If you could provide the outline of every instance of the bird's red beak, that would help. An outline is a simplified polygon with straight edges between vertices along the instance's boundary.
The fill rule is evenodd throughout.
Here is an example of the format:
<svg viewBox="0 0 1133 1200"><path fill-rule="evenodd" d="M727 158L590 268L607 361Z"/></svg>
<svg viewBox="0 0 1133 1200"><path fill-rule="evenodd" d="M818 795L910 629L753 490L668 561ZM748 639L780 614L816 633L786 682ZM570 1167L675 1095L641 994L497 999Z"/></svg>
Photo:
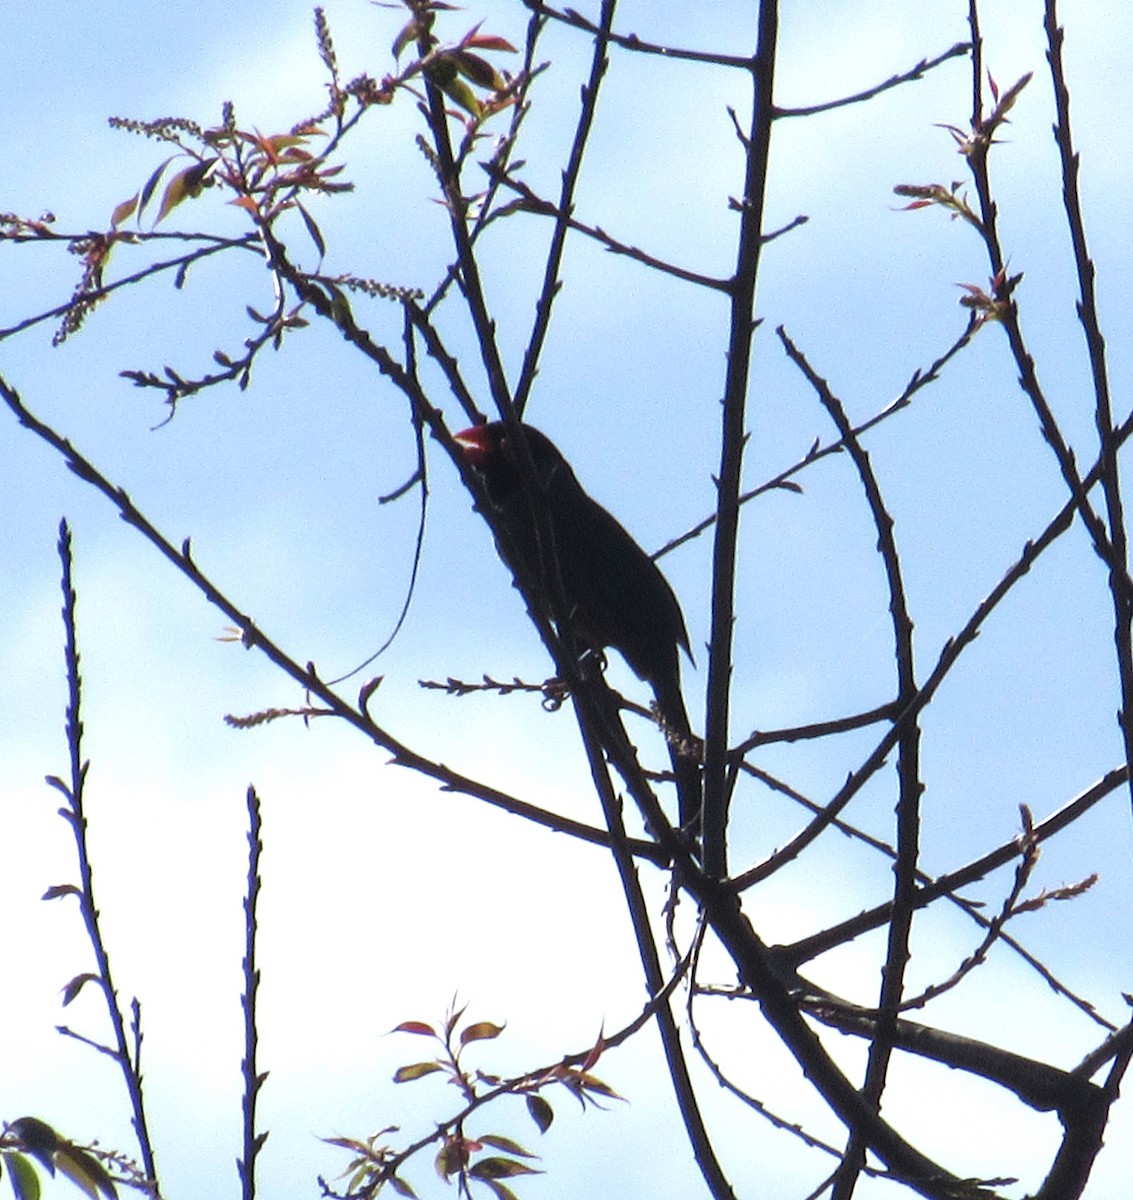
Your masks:
<svg viewBox="0 0 1133 1200"><path fill-rule="evenodd" d="M461 447L465 457L474 467L482 467L489 456L489 448L485 425L477 425L468 428L454 435L454 439Z"/></svg>

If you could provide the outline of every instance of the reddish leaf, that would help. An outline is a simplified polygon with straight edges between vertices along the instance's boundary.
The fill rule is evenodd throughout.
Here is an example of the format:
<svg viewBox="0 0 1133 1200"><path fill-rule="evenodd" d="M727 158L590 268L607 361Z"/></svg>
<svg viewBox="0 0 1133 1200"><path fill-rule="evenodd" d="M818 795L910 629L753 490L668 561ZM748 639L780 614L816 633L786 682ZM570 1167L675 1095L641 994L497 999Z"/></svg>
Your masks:
<svg viewBox="0 0 1133 1200"><path fill-rule="evenodd" d="M460 45L465 46L471 46L485 50L495 50L513 53L517 53L516 48L505 39L496 35L481 35L477 34L464 39Z"/></svg>
<svg viewBox="0 0 1133 1200"><path fill-rule="evenodd" d="M581 1066L583 1072L589 1071L599 1059L605 1048L604 1036L601 1031L594 1045L589 1052Z"/></svg>
<svg viewBox="0 0 1133 1200"><path fill-rule="evenodd" d="M423 1022L412 1020L408 1020L395 1027L391 1032L402 1032L427 1036L436 1036L435 1030L428 1024Z"/></svg>

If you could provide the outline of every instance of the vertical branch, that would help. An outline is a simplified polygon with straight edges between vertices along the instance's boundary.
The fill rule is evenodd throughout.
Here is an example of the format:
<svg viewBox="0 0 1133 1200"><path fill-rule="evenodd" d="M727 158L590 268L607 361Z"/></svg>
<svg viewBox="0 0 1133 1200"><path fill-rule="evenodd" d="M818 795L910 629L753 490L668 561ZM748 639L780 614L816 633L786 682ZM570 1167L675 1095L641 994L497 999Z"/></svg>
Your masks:
<svg viewBox="0 0 1133 1200"><path fill-rule="evenodd" d="M699 1168L714 1200L735 1200L735 1194L723 1171L711 1142L695 1093L669 996L664 995L666 984L647 906L633 857L628 848L620 801L612 786L601 748L608 740L595 726L602 713L592 713L594 697L576 697L575 706L592 775L611 836L611 848L621 881L642 964L649 996L656 1001L655 1017L677 1104Z"/></svg>
<svg viewBox="0 0 1133 1200"><path fill-rule="evenodd" d="M440 170L440 177L459 263L458 279L470 313L492 397L501 413L511 410L511 397L497 343L495 322L490 313L467 220L467 206L453 149L443 94L437 86L426 78L428 122L434 137ZM429 47L421 46L421 53L426 53Z"/></svg>
<svg viewBox="0 0 1133 1200"><path fill-rule="evenodd" d="M894 865L894 896L889 924L888 943L875 1036L871 1044L863 1093L867 1102L880 1111L909 955L909 943L915 907L920 834L920 799L923 789L919 771L920 728L915 715L900 723L897 770L899 786L897 810L897 841ZM780 326L777 332L789 356L804 373L831 418L858 471L875 524L888 584L897 670L897 712L904 715L916 699L917 691L913 645L913 624L908 610L891 515L887 509L868 455L858 439L842 405ZM832 1200L849 1200L865 1160L866 1142L860 1130L853 1131L832 1192Z"/></svg>
<svg viewBox="0 0 1133 1200"><path fill-rule="evenodd" d="M1110 586L1115 616L1114 635L1122 700L1119 718L1127 761L1133 761L1133 598L1122 584L1122 576L1128 573L1128 549L1120 487L1117 448L1110 397L1105 342L1100 328L1095 291L1095 267L1088 250L1079 193L1079 155L1074 151L1070 115L1070 99L1062 62L1064 32L1058 23L1056 0L1046 0L1044 24L1048 42L1047 58L1051 69L1056 108L1055 139L1060 154L1063 198L1079 282L1078 314L1085 334L1095 395L1095 419L1099 437L1102 469L1101 478L1113 559L1110 564Z"/></svg>
<svg viewBox="0 0 1133 1200"><path fill-rule="evenodd" d="M80 873L80 909L96 961L98 981L102 988L114 1034L113 1047L101 1047L119 1064L132 1108L132 1122L138 1141L143 1167L153 1190L154 1200L160 1200L155 1158L147 1123L141 1075L141 1019L139 1001L133 1000L133 1048L128 1041L125 1022L113 981L110 962L100 925L100 915L95 900L92 868L87 841L87 821L84 810L84 786L89 764L82 760L81 745L82 741L80 656L77 648L76 595L72 581L71 530L65 520L60 522L58 548L62 566L63 618L65 630L65 654L68 688L66 723L70 760L70 781L68 785L53 776L47 780L68 798L68 807L59 810L70 824L75 840Z"/></svg>
<svg viewBox="0 0 1133 1200"><path fill-rule="evenodd" d="M525 353L514 401L517 414L522 417L538 368L539 360L549 327L553 302L561 286L560 271L581 165L596 111L599 89L608 65L607 52L608 38L613 22L616 0L603 0L599 22L600 31L596 36L589 80L581 89L582 106L561 188L551 245L548 252L541 292L536 305L536 319Z"/></svg>
<svg viewBox="0 0 1133 1200"><path fill-rule="evenodd" d="M982 61L978 19L978 0L969 0L970 21L973 35L973 98L972 133L965 152L980 204L980 231L988 256L997 299L1002 301L999 319L1005 331L1019 374L1019 384L1030 401L1038 419L1043 436L1055 454L1064 482L1072 495L1098 555L1110 570L1113 583L1125 593L1126 603L1133 604L1133 585L1122 556L1117 553L1104 523L1090 503L1084 488L1073 451L1067 442L1048 402L1023 335L1018 307L1011 293L1012 283L1007 279L1006 262L998 234L998 210L991 190L988 160L994 132L994 121L982 117L980 65Z"/></svg>
<svg viewBox="0 0 1133 1200"><path fill-rule="evenodd" d="M256 1008L260 975L255 956L257 926L257 903L261 885L259 863L262 850L260 800L253 786L248 786L247 797L249 819L248 842L249 848L247 890L243 903L245 918L246 946L243 960L244 988L241 998L244 1020L245 1048L241 1065L244 1082L242 1106L243 1120L243 1155L236 1161L242 1189L242 1200L253 1200L255 1193L255 1168L257 1156L267 1139L269 1133L256 1133L256 1105L259 1092L268 1074L258 1072L256 1062L258 1039Z"/></svg>
<svg viewBox="0 0 1133 1200"><path fill-rule="evenodd" d="M983 45L978 12L978 0L969 0L968 18L970 33L971 83L972 87L971 102L972 129L977 129L982 122L982 100L983 58L982 51Z"/></svg>
<svg viewBox="0 0 1133 1200"><path fill-rule="evenodd" d="M707 691L703 835L705 871L720 878L726 876L727 758L735 582L745 417L758 269L762 242L763 214L773 115L773 84L778 28L777 0L760 0L756 53L752 63L753 96L750 128L746 140L747 152L736 270L730 286L731 316L723 405L721 457L714 543L710 650Z"/></svg>

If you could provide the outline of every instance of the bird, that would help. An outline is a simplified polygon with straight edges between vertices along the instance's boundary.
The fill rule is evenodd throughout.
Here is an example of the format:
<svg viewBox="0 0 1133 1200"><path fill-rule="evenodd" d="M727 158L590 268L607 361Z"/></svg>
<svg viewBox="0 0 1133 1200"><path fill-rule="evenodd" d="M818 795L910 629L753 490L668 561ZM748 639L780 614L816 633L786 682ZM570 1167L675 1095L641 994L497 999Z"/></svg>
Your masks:
<svg viewBox="0 0 1133 1200"><path fill-rule="evenodd" d="M701 784L693 737L680 683L680 651L693 660L681 606L659 566L612 515L584 490L561 451L546 435L525 422L517 427L530 456L539 497L530 494L515 433L502 420L473 426L454 435L466 461L478 472L505 537L496 541L501 556L516 576L537 586L551 616L563 604L576 640L596 652L609 648L618 651L638 677L651 686L666 734L677 788L679 826L698 837L701 817ZM537 507L546 504L542 520Z"/></svg>

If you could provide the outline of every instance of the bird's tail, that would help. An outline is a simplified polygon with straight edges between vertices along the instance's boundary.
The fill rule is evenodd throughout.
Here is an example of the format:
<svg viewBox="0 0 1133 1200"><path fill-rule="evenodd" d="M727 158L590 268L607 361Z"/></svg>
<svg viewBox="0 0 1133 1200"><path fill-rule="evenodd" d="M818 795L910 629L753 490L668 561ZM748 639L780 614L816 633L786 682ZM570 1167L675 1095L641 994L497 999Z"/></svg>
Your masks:
<svg viewBox="0 0 1133 1200"><path fill-rule="evenodd" d="M662 719L678 793L678 817L680 826L699 844L702 834L702 787L701 772L702 742L693 733L678 678L674 671L674 678L653 684L655 696Z"/></svg>

